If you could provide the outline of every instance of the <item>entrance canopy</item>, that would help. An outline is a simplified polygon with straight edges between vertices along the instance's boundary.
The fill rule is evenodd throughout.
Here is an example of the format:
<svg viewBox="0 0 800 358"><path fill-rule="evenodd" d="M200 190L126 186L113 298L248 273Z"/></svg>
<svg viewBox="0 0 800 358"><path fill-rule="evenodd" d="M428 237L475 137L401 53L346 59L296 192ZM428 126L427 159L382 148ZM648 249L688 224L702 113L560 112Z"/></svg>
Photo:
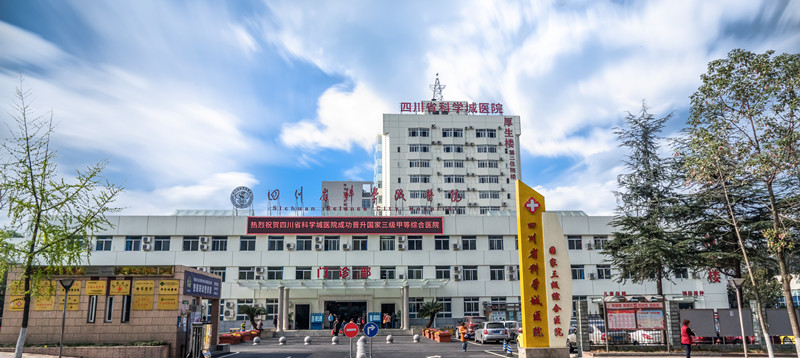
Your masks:
<svg viewBox="0 0 800 358"><path fill-rule="evenodd" d="M274 289L283 287L293 289L352 289L361 288L366 289L389 288L401 288L405 287L414 288L442 288L451 280L447 279L376 279L346 280L331 280L313 279L311 280L241 280L237 281L239 286L253 289Z"/></svg>

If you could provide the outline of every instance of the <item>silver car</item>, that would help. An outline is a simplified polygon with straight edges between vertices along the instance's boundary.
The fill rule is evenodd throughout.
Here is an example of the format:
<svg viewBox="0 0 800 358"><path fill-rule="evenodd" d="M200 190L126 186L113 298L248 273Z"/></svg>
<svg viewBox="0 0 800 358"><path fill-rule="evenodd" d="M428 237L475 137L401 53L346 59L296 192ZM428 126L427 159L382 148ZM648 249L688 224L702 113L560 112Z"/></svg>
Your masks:
<svg viewBox="0 0 800 358"><path fill-rule="evenodd" d="M505 340L509 338L508 330L502 322L483 322L480 327L475 330L475 341L482 344L488 341L495 341L499 342Z"/></svg>

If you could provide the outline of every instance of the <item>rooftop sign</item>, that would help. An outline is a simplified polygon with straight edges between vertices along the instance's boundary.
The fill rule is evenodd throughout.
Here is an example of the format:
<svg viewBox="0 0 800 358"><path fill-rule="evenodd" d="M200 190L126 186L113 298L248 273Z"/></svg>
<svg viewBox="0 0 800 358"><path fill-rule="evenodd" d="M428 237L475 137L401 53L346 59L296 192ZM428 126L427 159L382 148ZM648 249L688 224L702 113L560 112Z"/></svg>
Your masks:
<svg viewBox="0 0 800 358"><path fill-rule="evenodd" d="M247 217L247 234L251 235L264 234L439 234L443 233L443 217L379 217L372 216L370 217Z"/></svg>

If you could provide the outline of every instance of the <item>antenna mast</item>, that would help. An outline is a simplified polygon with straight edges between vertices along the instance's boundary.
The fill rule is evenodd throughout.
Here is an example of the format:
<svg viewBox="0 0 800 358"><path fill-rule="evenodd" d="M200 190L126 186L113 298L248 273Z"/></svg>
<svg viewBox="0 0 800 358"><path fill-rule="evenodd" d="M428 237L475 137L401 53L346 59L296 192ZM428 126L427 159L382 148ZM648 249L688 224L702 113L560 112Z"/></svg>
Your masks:
<svg viewBox="0 0 800 358"><path fill-rule="evenodd" d="M443 99L442 90L446 87L445 85L441 85L438 77L438 73L436 73L436 75L435 84L428 87L433 91L433 96L432 101L442 101Z"/></svg>

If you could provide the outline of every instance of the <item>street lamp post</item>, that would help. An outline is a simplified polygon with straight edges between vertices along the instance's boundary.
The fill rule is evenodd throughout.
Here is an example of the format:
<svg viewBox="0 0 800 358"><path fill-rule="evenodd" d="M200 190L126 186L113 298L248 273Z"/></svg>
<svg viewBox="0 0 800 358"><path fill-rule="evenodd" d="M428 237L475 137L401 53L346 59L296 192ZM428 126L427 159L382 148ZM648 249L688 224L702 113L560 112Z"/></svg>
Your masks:
<svg viewBox="0 0 800 358"><path fill-rule="evenodd" d="M744 356L746 358L748 357L747 346L747 337L745 336L743 323L741 298L740 297L740 289L744 281L744 278L729 278L728 282L729 281L734 287L736 295L739 319L742 341L743 346Z"/></svg>
<svg viewBox="0 0 800 358"><path fill-rule="evenodd" d="M59 347L59 358L62 357L64 336L65 326L65 319L68 300L68 293L75 280L70 278L71 279L63 279L59 280L65 292L64 297L64 303L62 316L62 320L61 335Z"/></svg>

